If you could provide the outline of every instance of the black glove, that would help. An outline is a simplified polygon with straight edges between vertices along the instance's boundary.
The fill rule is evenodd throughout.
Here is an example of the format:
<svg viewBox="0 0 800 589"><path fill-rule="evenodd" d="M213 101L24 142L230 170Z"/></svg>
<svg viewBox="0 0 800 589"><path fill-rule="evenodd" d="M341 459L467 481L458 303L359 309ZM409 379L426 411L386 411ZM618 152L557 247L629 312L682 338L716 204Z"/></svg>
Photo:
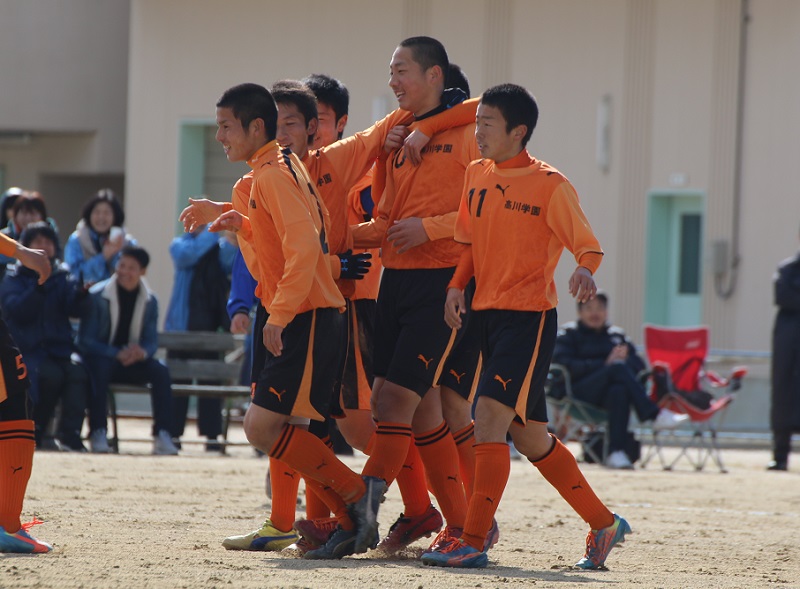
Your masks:
<svg viewBox="0 0 800 589"><path fill-rule="evenodd" d="M337 254L341 264L340 279L347 279L358 280L363 279L364 275L368 272L371 266L370 260L372 256L370 252L353 254L351 249L343 254Z"/></svg>

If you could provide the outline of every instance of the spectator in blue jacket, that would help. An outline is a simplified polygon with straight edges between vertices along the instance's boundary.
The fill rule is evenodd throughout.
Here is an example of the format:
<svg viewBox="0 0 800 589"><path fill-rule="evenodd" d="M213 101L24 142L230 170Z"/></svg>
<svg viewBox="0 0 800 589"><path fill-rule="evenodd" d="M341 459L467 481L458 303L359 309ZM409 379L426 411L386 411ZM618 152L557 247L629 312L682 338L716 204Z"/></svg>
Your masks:
<svg viewBox="0 0 800 589"><path fill-rule="evenodd" d="M46 221L29 224L22 232L20 240L27 248L45 250L54 269L47 281L39 286L37 273L19 264L11 266L0 290L4 316L10 331L24 357L30 381L29 393L34 406L35 437L38 449L63 449L86 452L81 440L81 432L88 396L88 375L77 353L70 317L78 317L85 294L81 286L70 276L66 266L57 259L58 239L54 229ZM61 416L56 440L46 434L58 402L61 402Z"/></svg>
<svg viewBox="0 0 800 589"><path fill-rule="evenodd" d="M153 418L154 454L177 454L178 450L172 441L169 430L172 422L172 395L171 382L168 368L154 357L157 350L158 303L155 295L149 288L144 279L150 256L142 247L127 246L121 250L114 274L107 280L96 284L89 290L89 298L80 324L79 344L92 380L92 394L89 406L90 444L93 452L106 452L110 450L107 438L107 395L110 382L150 384Z"/></svg>
<svg viewBox="0 0 800 589"><path fill-rule="evenodd" d="M227 238L208 232L206 225L201 225L193 231L174 238L169 247L175 270L173 288L165 322L165 331L207 331L228 330L230 325L226 310L229 289L232 260L237 248ZM216 440L222 432L222 400L218 398L200 397L197 404L199 434L207 438L206 451L220 451L224 448ZM174 398L171 434L174 439L179 439L184 435L189 400L189 396ZM216 358L219 354L215 352L193 352L173 351L170 357L181 358Z"/></svg>
<svg viewBox="0 0 800 589"><path fill-rule="evenodd" d="M119 259L121 250L128 245L136 245L136 240L123 229L125 217L122 206L111 189L102 189L85 204L75 231L70 236L65 247L64 258L73 276L86 286L90 286L111 276Z"/></svg>

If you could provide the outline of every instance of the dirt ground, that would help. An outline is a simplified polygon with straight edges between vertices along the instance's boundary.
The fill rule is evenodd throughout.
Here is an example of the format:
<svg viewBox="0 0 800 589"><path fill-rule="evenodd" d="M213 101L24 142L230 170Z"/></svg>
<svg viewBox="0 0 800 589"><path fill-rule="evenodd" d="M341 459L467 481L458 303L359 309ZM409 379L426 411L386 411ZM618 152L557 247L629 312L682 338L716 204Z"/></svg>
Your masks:
<svg viewBox="0 0 800 589"><path fill-rule="evenodd" d="M266 463L246 447L233 447L227 456L205 454L200 446L187 446L180 457L150 457L150 444L123 442L121 455L37 454L23 516L25 522L35 515L46 522L33 528L34 535L55 545L52 554L32 556L0 555L0 588L218 588L311 587L430 588L555 587L562 589L596 587L687 588L701 589L722 588L800 587L800 548L797 541L800 524L800 467L796 462L789 473L766 472L767 451L728 450L724 453L730 472L724 475L711 468L698 474L683 464L669 473L652 466L645 470L609 471L591 464L583 467L589 481L611 509L627 517L634 531L625 544L611 553L607 571L585 572L570 567L583 553L586 526L528 462L513 462L511 478L497 515L501 532L500 543L491 551L488 569L466 570L427 568L414 558L425 544L418 542L406 557L387 560L369 554L332 562L306 561L274 553L224 551L220 543L225 536L247 532L260 526L268 506L264 486ZM381 530L384 534L401 509L398 491L392 488L380 512ZM147 435L146 422L123 423L123 433ZM363 457L345 459L354 468L361 468ZM241 430L236 428L231 439L243 441Z"/></svg>

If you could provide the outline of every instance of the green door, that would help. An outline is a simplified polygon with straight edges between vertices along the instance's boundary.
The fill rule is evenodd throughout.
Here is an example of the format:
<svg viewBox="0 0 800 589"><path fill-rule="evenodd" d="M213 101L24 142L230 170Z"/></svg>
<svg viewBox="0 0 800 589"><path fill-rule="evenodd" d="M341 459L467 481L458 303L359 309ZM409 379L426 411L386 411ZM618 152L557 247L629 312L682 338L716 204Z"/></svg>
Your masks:
<svg viewBox="0 0 800 589"><path fill-rule="evenodd" d="M702 323L702 268L703 212L704 198L702 194L692 193L651 193L648 204L647 255L645 305L645 322L669 326L683 326L698 325Z"/></svg>

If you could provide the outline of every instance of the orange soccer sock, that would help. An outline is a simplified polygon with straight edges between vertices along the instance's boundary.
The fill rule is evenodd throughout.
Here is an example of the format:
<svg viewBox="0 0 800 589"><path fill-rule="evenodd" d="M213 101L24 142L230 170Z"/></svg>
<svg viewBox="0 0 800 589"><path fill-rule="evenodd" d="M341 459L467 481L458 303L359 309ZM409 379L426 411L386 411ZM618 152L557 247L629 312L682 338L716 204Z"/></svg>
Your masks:
<svg viewBox="0 0 800 589"><path fill-rule="evenodd" d="M541 459L533 463L544 477L560 494L582 519L588 523L592 529L598 530L614 524L614 516L596 495L580 470L574 457L567 447L553 436L554 443L553 447L549 453Z"/></svg>
<svg viewBox="0 0 800 589"><path fill-rule="evenodd" d="M307 491L310 491L315 496L325 505L325 511L326 515L321 517L327 518L329 513L333 513L339 524L344 530L352 530L354 525L349 515L346 505L342 499L332 488L321 483L313 479L306 478ZM307 519L321 519L319 518L312 518L307 512Z"/></svg>
<svg viewBox="0 0 800 589"><path fill-rule="evenodd" d="M459 457L460 474L463 482L468 502L473 492L475 477L476 463L475 450L474 423L471 421L469 425L452 434L455 442Z"/></svg>
<svg viewBox="0 0 800 589"><path fill-rule="evenodd" d="M416 443L433 493L437 501L448 526L463 528L466 517L467 505L466 497L458 469L459 459L454 440L445 421L432 431L422 433L416 437Z"/></svg>
<svg viewBox="0 0 800 589"><path fill-rule="evenodd" d="M329 518L331 511L325 502L316 492L313 485L309 486L308 481L311 480L306 478L306 519L314 519ZM321 439L327 447L332 448L332 443L329 436L324 437L326 438Z"/></svg>
<svg viewBox="0 0 800 589"><path fill-rule="evenodd" d="M404 505L403 513L405 517L413 517L423 514L431 504L424 467L416 445L413 441L409 445L406 458L397 477L397 482Z"/></svg>
<svg viewBox="0 0 800 589"><path fill-rule="evenodd" d="M410 424L387 422L377 422L377 427L374 438L374 444L371 444L370 455L362 471L362 475L376 477L384 480L388 486L393 482L402 468L405 459L408 453L408 447L412 436Z"/></svg>
<svg viewBox="0 0 800 589"><path fill-rule="evenodd" d="M0 421L0 525L6 532L15 533L20 529L20 517L27 486L31 474L35 447L34 424L33 420Z"/></svg>
<svg viewBox="0 0 800 589"><path fill-rule="evenodd" d="M281 460L271 457L269 459L272 494L270 520L275 528L282 531L291 531L295 518L295 514L300 474Z"/></svg>
<svg viewBox="0 0 800 589"><path fill-rule="evenodd" d="M510 458L507 443L483 443L474 446L476 466L475 486L473 495L470 500L462 538L465 543L482 552L486 536L492 525L492 521L497 509L510 474Z"/></svg>
<svg viewBox="0 0 800 589"><path fill-rule="evenodd" d="M335 455L319 438L302 429L287 424L276 442L269 452L270 457L282 460L290 466L298 470L303 476L311 478L333 488L335 492L339 494L346 503L354 502L363 495L365 487L361 477L346 466Z"/></svg>

